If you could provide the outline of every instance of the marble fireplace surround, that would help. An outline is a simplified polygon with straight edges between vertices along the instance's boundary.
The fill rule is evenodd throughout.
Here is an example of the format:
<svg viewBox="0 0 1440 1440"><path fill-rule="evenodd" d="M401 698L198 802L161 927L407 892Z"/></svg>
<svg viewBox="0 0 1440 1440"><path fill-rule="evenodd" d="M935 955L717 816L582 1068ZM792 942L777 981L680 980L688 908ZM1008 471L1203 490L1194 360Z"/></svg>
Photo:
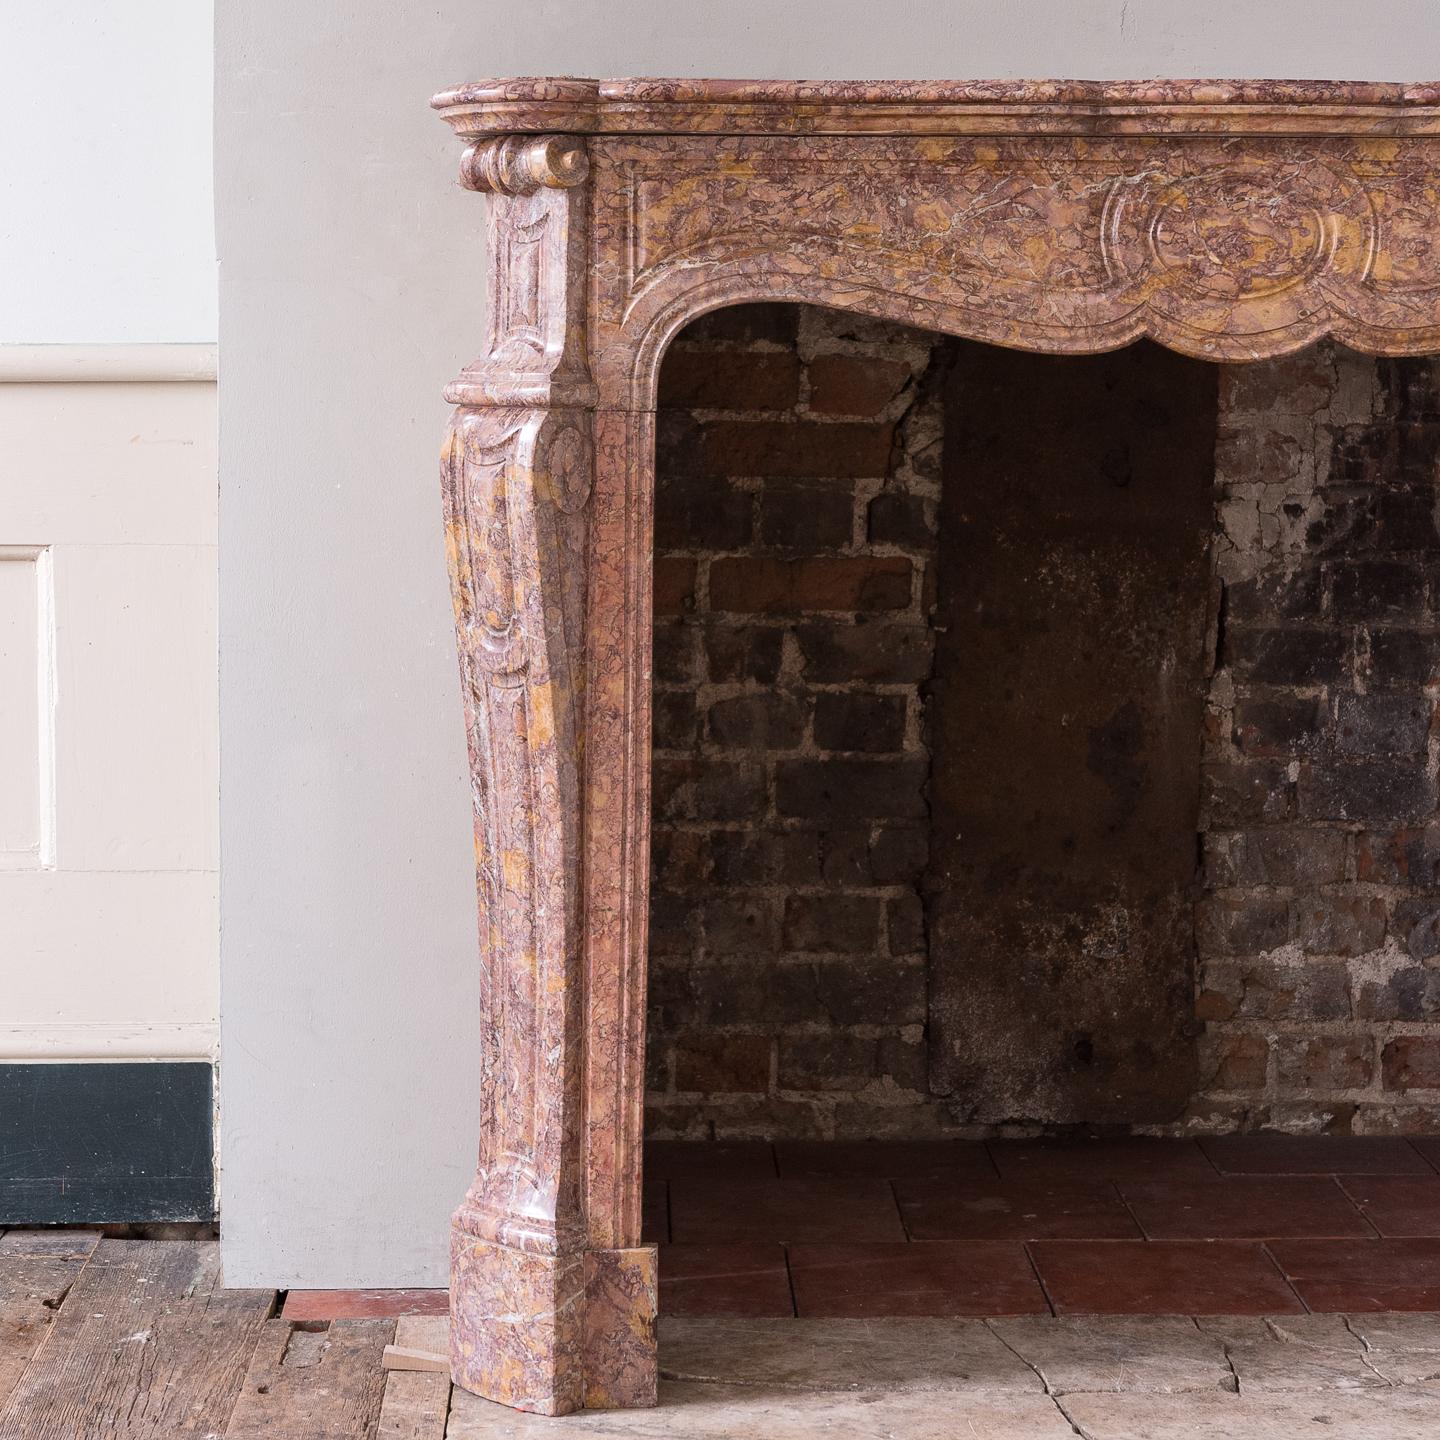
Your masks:
<svg viewBox="0 0 1440 1440"><path fill-rule="evenodd" d="M1208 81L826 83L570 78L487 80L443 92L431 102L465 144L460 183L488 194L488 327L480 355L445 392L456 408L442 458L448 539L474 802L483 1004L482 1131L477 1175L452 1222L452 1370L457 1385L517 1408L545 1413L655 1403L656 1256L641 1240L641 1151L648 883L651 529L657 372L668 342L693 317L722 305L773 299L838 307L997 344L1055 353L1103 352L1145 336L1187 354L1226 362L1276 356L1330 335L1361 351L1393 355L1440 352L1440 85Z"/></svg>

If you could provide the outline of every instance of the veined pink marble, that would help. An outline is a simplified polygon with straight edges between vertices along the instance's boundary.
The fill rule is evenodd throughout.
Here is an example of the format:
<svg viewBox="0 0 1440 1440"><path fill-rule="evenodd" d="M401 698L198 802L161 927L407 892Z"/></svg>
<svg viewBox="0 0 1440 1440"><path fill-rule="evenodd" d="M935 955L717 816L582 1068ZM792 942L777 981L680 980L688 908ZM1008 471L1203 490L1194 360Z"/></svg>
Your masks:
<svg viewBox="0 0 1440 1440"><path fill-rule="evenodd" d="M1145 335L1190 354L1229 361L1274 356L1330 334L1359 349L1399 355L1440 349L1440 86L1257 81L855 83L560 79L491 80L445 92L433 102L466 142L461 181L489 194L488 332L480 355L446 391L457 407L443 461L450 557L473 786L484 1005L483 1131L476 1177L453 1222L452 1361L456 1383L500 1401L541 1412L654 1402L654 1254L639 1241L649 805L650 572L655 384L665 345L686 322L708 309L751 300L806 300L1051 353L1108 350Z"/></svg>
<svg viewBox="0 0 1440 1440"><path fill-rule="evenodd" d="M748 133L753 134L917 134L1294 133L1308 135L1370 133L1433 133L1440 128L1440 84L1304 81L1151 80L1134 82L1061 80L869 82L553 77L482 81L442 91L431 103L466 138L526 131L602 134Z"/></svg>

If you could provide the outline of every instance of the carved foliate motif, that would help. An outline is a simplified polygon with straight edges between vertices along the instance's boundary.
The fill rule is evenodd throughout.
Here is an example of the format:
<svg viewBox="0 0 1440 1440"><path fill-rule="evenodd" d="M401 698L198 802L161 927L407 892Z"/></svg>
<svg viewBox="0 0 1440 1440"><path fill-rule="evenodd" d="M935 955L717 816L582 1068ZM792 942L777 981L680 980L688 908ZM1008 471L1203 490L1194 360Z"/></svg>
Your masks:
<svg viewBox="0 0 1440 1440"><path fill-rule="evenodd" d="M1255 334L1243 321L1248 307L1271 329L1302 323L1310 316L1327 316L1333 297L1343 305L1347 291L1368 284L1379 239L1377 217L1364 187L1353 173L1321 162L1295 170L1258 158L1243 157L1196 173L1177 174L1161 169L1124 177L1111 187L1099 237L1108 268L1122 284L1144 287L1146 305L1194 328Z"/></svg>
<svg viewBox="0 0 1440 1440"><path fill-rule="evenodd" d="M605 402L649 407L659 356L676 329L696 314L724 303L783 298L853 308L975 339L1058 353L1106 350L1146 335L1187 354L1229 360L1270 357L1330 334L1360 349L1412 354L1440 347L1440 246L1431 208L1440 203L1436 140L1185 136L1180 138L748 137L603 137L591 141L596 171L596 372Z"/></svg>

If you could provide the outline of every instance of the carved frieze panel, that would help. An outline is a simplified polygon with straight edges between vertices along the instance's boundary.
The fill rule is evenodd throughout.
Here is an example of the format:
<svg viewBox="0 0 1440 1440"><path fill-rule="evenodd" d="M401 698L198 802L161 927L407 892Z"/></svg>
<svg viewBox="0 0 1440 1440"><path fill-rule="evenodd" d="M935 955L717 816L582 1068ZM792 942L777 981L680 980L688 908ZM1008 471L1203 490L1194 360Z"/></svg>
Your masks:
<svg viewBox="0 0 1440 1440"><path fill-rule="evenodd" d="M1243 359L1274 355L1330 333L1361 349L1422 353L1440 346L1440 268L1430 141L1256 138L1118 139L1029 138L805 139L727 136L606 139L594 142L598 172L593 249L597 284L596 375L607 401L646 406L655 361L678 324L714 305L758 298L805 299L869 310L965 336L1054 352L1101 351L1147 335L1178 350L1210 358Z"/></svg>

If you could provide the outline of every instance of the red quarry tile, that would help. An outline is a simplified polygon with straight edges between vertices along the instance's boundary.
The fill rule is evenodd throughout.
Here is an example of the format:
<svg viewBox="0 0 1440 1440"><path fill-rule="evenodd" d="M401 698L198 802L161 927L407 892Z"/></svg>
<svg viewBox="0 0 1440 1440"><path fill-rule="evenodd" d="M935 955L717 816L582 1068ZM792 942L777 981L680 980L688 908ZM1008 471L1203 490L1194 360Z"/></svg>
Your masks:
<svg viewBox="0 0 1440 1440"><path fill-rule="evenodd" d="M1412 1137L1410 1143L1428 1162L1436 1172L1440 1174L1440 1137Z"/></svg>
<svg viewBox="0 0 1440 1440"><path fill-rule="evenodd" d="M776 1172L772 1145L764 1141L648 1141L644 1148L644 1174L647 1179L715 1178L726 1179L774 1178Z"/></svg>
<svg viewBox="0 0 1440 1440"><path fill-rule="evenodd" d="M1324 1312L1440 1311L1440 1239L1356 1241L1310 1240L1275 1241L1268 1248L1310 1310Z"/></svg>
<svg viewBox="0 0 1440 1440"><path fill-rule="evenodd" d="M891 1179L937 1175L992 1180L997 1175L984 1145L978 1142L948 1141L892 1142L814 1142L777 1143L776 1156L780 1177L787 1179L808 1176L855 1176Z"/></svg>
<svg viewBox="0 0 1440 1440"><path fill-rule="evenodd" d="M664 1244L669 1238L669 1219L668 1182L663 1180L645 1179L642 1194L642 1244Z"/></svg>
<svg viewBox="0 0 1440 1440"><path fill-rule="evenodd" d="M696 1317L731 1316L737 1317L792 1316L794 1310L784 1248L777 1244L707 1245L678 1244L659 1247L659 1308L662 1315Z"/></svg>
<svg viewBox="0 0 1440 1440"><path fill-rule="evenodd" d="M1198 1142L1219 1171L1234 1174L1425 1174L1430 1167L1405 1138L1380 1136L1293 1136L1265 1133L1205 1138Z"/></svg>
<svg viewBox="0 0 1440 1440"><path fill-rule="evenodd" d="M1340 1183L1383 1237L1440 1237L1440 1176L1368 1176L1364 1177L1345 1177Z"/></svg>
<svg viewBox="0 0 1440 1440"><path fill-rule="evenodd" d="M300 1321L398 1317L405 1315L439 1315L448 1313L448 1291L444 1289L368 1289L346 1290L290 1289L282 1311L283 1318Z"/></svg>
<svg viewBox="0 0 1440 1440"><path fill-rule="evenodd" d="M1116 1239L1141 1237L1142 1233L1114 1187L1109 1185L1049 1187L1031 1185L979 1184L932 1178L896 1181L894 1187L906 1229L914 1241L963 1240L1020 1240L1050 1238Z"/></svg>
<svg viewBox="0 0 1440 1440"><path fill-rule="evenodd" d="M1217 1172L1194 1141L1134 1137L1075 1141L1034 1140L992 1141L987 1146L1003 1180L1048 1186L1071 1183L1139 1182L1186 1178L1197 1182L1216 1178Z"/></svg>
<svg viewBox="0 0 1440 1440"><path fill-rule="evenodd" d="M858 1245L797 1245L790 1247L790 1263L798 1314L803 1317L991 1316L1050 1313L1022 1244L970 1241Z"/></svg>
<svg viewBox="0 0 1440 1440"><path fill-rule="evenodd" d="M1278 1237L1371 1237L1371 1229L1339 1185L1330 1177L1243 1177L1196 1185L1181 1181L1119 1186L1147 1238L1176 1240L1263 1239Z"/></svg>
<svg viewBox="0 0 1440 1440"><path fill-rule="evenodd" d="M1250 1315L1301 1313L1304 1307L1258 1243L1226 1241L1038 1241L1027 1246L1057 1314Z"/></svg>
<svg viewBox="0 0 1440 1440"><path fill-rule="evenodd" d="M904 1241L905 1233L890 1185L885 1179L815 1179L759 1180L749 1182L685 1179L670 1182L670 1235L675 1242L690 1243Z"/></svg>

